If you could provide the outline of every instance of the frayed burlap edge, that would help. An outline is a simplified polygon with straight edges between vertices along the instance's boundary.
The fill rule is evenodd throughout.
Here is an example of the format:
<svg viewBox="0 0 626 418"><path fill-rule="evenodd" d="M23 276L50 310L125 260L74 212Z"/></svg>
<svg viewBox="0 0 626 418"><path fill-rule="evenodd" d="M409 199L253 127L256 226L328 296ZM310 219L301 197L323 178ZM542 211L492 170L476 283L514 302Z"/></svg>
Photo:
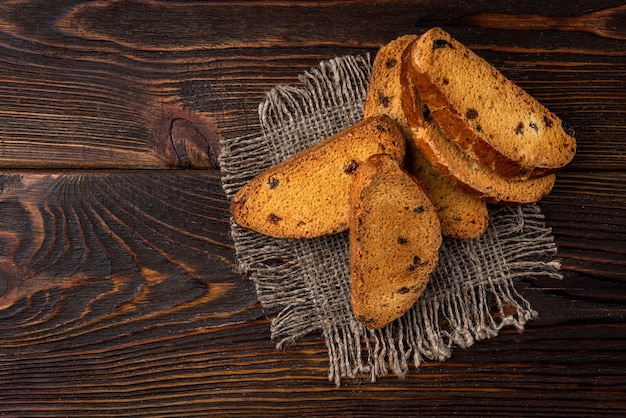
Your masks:
<svg viewBox="0 0 626 418"><path fill-rule="evenodd" d="M467 348L479 341L496 336L503 327L511 326L521 330L537 313L515 288L514 280L526 277L562 278L558 261L552 259L557 250L550 229L545 227L543 215L537 205L490 208L491 222L485 235L472 240L445 239L440 252L440 262L424 294L407 314L381 330L369 330L353 317L350 307L348 233L307 240L277 240L231 224L238 269L255 283L259 300L266 311L275 315L271 322L271 335L278 348L294 343L310 333L322 332L329 354L329 379L339 386L342 379L366 376L373 381L390 373L405 376L411 362L417 367L425 360L443 361L450 356L453 347ZM302 87L278 86L270 91L258 109L262 130L261 134L223 140L220 161L224 189L229 199L249 180L264 170L362 118L364 100L371 69L370 57L348 56L323 62L300 78Z"/></svg>

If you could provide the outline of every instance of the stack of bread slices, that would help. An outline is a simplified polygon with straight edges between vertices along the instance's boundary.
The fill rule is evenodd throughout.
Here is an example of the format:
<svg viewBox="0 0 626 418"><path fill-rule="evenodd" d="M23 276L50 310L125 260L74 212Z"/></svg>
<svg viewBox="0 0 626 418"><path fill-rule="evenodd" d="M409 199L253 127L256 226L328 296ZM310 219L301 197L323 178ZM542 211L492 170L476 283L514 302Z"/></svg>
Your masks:
<svg viewBox="0 0 626 418"><path fill-rule="evenodd" d="M475 238L485 231L490 220L486 204L534 203L551 191L556 172L573 158L576 148L573 132L555 115L485 61L441 29L434 28L420 36L405 35L382 47L375 58L364 109L364 119L260 174L241 189L231 201L232 218L239 225L273 237L293 239L312 238L349 230L351 306L356 317L368 328L381 328L404 314L422 294L437 263L442 236L460 239Z"/></svg>

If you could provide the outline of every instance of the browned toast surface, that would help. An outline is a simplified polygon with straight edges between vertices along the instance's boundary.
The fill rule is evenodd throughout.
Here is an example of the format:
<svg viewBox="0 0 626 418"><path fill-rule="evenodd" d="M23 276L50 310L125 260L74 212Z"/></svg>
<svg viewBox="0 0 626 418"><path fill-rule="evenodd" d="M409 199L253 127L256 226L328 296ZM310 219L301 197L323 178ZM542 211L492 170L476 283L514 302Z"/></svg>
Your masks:
<svg viewBox="0 0 626 418"><path fill-rule="evenodd" d="M443 130L432 117L428 107L421 100L419 93L412 83L412 79L408 73L403 76L403 106L412 134L412 139L421 153L433 166L437 171L451 180L468 192L476 194L482 199L494 203L525 203L536 202L552 190L555 180L555 175L551 174L536 178L524 180L515 179L501 176L489 168L483 165L468 155L449 139Z"/></svg>
<svg viewBox="0 0 626 418"><path fill-rule="evenodd" d="M365 117L385 114L396 121L407 139L408 145L407 149L406 166L407 171L423 183L427 194L437 209L443 235L454 238L472 238L478 236L484 232L488 226L489 214L485 202L473 194L467 193L434 170L430 163L422 157L416 147L412 146L411 133L402 108L402 87L401 83L402 59L403 53L408 46L417 39L417 35L404 35L382 46L377 53L372 66L372 74L368 88L364 109Z"/></svg>
<svg viewBox="0 0 626 418"><path fill-rule="evenodd" d="M424 34L412 44L410 56L406 69L432 115L450 139L473 158L504 177L519 176L525 178L539 176L562 167L573 158L576 148L576 142L570 129L564 128L561 120L521 88L506 77L491 65L440 28L433 28Z"/></svg>
<svg viewBox="0 0 626 418"><path fill-rule="evenodd" d="M418 183L398 166L397 162L387 154L371 156L357 171L350 193L351 210L350 225L351 303L354 314L368 328L380 328L404 314L417 300L429 281L429 276L438 262L438 251L442 241L439 221L434 207Z"/></svg>
<svg viewBox="0 0 626 418"><path fill-rule="evenodd" d="M348 228L349 210L349 188L358 167L371 155L383 152L392 155L397 161L402 161L405 154L405 138L394 121L385 116L371 117L347 128L283 162L265 171L246 184L234 197L231 203L231 211L235 224L276 238L310 238L343 231Z"/></svg>
<svg viewBox="0 0 626 418"><path fill-rule="evenodd" d="M366 94L366 98L364 106L364 117L374 116L383 114L388 116L396 121L407 138L410 135L402 107L401 98L402 91L400 81L403 52L411 43L417 39L417 35L404 35L382 46L377 53L372 65L372 73Z"/></svg>
<svg viewBox="0 0 626 418"><path fill-rule="evenodd" d="M459 239L466 239L478 237L485 232L489 224L490 215L485 201L474 193L464 191L463 189L440 174L424 156L409 149L407 158L406 169L409 173L423 184L427 195L435 207L441 223L441 231L444 236Z"/></svg>

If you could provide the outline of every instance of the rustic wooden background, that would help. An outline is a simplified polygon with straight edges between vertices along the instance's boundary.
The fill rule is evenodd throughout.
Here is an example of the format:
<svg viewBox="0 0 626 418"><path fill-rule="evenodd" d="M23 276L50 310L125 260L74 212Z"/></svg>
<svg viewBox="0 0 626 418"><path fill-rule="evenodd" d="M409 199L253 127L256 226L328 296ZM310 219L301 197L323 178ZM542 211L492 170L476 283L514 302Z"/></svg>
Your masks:
<svg viewBox="0 0 626 418"><path fill-rule="evenodd" d="M14 0L0 2L0 416L21 416L368 415L618 416L626 413L626 4L614 1L514 1L246 2ZM457 350L446 363L428 362L401 381L393 375L374 384L364 380L346 381L340 389L327 380L327 351L320 336L311 336L298 345L277 353L269 335L269 314L261 310L250 282L235 273L227 207L215 158L220 138L254 133L258 128L256 108L266 91L277 84L297 84L297 76L322 60L345 54L375 53L379 46L405 33L418 33L440 25L490 61L576 129L580 149L573 163L561 173L553 193L540 204L555 233L565 280L528 280L519 287L541 315L521 333L511 329L468 350Z"/></svg>

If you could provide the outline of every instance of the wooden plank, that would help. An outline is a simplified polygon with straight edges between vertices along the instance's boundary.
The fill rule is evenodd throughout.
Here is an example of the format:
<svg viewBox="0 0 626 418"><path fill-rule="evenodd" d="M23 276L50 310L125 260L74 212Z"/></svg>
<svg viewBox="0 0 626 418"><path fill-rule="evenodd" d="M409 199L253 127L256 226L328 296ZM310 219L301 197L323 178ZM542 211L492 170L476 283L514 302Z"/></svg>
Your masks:
<svg viewBox="0 0 626 418"><path fill-rule="evenodd" d="M217 293L229 291L218 303L243 303L242 309L255 303L254 291L249 283L234 272L234 251L230 237L228 204L221 188L219 172L211 170L169 171L115 171L65 173L28 172L0 174L0 240L2 247L0 262L0 306L6 308L34 295L54 288L69 289L82 283L89 285L94 281L152 283L174 280L168 286L186 282L190 286L214 286ZM607 295L607 282L620 287L626 285L626 250L623 243L626 238L626 177L624 173L576 173L569 171L560 174L553 193L542 202L549 226L553 228L564 270L570 279L585 285L575 293L622 302L626 291ZM247 297L228 299L239 291ZM580 197L579 190L586 190L587 194Z"/></svg>
<svg viewBox="0 0 626 418"><path fill-rule="evenodd" d="M622 172L562 172L557 177L557 183L553 191L541 204L548 223L552 227L559 250L559 254L564 262L564 269L568 272L575 272L587 278L603 279L609 283L616 283L626 284L626 206L626 174ZM602 284L591 280L586 287L598 286L602 290ZM626 299L626 288L624 293L615 292L614 297ZM593 293L593 289L587 289L588 297Z"/></svg>
<svg viewBox="0 0 626 418"><path fill-rule="evenodd" d="M284 3L262 2L214 3L140 2L83 2L49 1L44 9L32 0L5 2L0 7L0 95L0 166L7 168L85 168L206 166L216 152L220 137L248 134L258 129L256 109L266 90L279 83L297 83L297 75L326 58L351 53L375 53L378 46L404 33L417 33L440 23L552 109L576 129L580 151L572 166L583 169L619 169L619 154L625 152L626 115L621 110L626 104L626 76L623 65L625 54L618 25L611 35L597 30L590 13L604 13L602 22L619 21L624 9L616 2L598 2L561 7L541 5L542 15L537 15L537 4L522 2L514 10L502 3L467 2L451 7L439 2L421 6L397 1L371 3L332 2L304 2ZM533 22L545 29L547 15L556 15L552 31L529 30ZM506 12L507 28L495 23ZM566 25L573 18L577 26Z"/></svg>
<svg viewBox="0 0 626 418"><path fill-rule="evenodd" d="M0 174L0 305L8 344L7 328L12 329L15 323L37 323L53 309L56 314L46 318L37 326L44 326L51 334L36 333L35 340L42 344L54 344L53 335L69 338L74 334L82 335L93 326L99 329L126 319L129 323L118 331L126 334L133 326L147 327L147 323L140 321L132 325L137 315L155 326L160 323L176 327L182 319L188 328L242 321L259 316L252 283L235 272L233 245L230 236L229 207L221 188L219 172L211 170L171 171L114 171L106 172L85 172L59 173L25 172Z"/></svg>
<svg viewBox="0 0 626 418"><path fill-rule="evenodd" d="M0 359L0 403L4 413L25 416L65 416L74 414L96 416L318 416L321 410L330 416L415 416L450 416L462 411L464 415L505 417L538 415L565 416L620 416L626 412L623 396L625 373L616 370L624 360L625 340L614 336L626 331L624 323L605 319L590 321L578 326L568 325L571 316L565 314L557 327L531 325L523 334L508 331L469 350L458 350L446 363L428 362L402 379L392 376L371 384L367 379L346 382L339 389L326 379L326 348L321 340L309 340L278 353L270 342L266 321L208 329L153 339L136 335L134 343L116 346L106 342L98 346L71 348L70 341L53 352L11 356L11 362ZM580 340L580 330L585 330L586 338Z"/></svg>

